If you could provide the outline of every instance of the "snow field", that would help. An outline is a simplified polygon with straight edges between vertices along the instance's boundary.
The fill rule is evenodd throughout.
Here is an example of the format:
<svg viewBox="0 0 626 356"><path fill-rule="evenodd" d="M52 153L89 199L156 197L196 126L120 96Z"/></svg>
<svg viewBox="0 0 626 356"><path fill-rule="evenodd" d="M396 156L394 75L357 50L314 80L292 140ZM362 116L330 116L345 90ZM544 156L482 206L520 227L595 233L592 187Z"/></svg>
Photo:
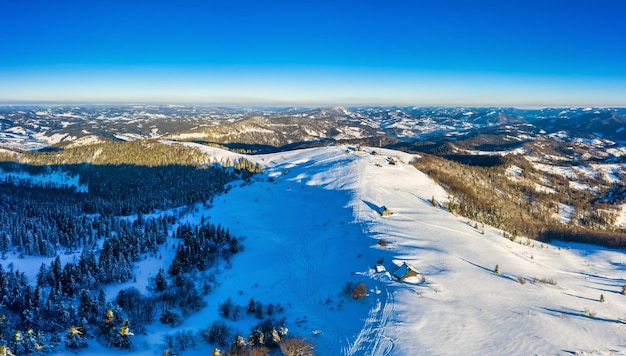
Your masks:
<svg viewBox="0 0 626 356"><path fill-rule="evenodd" d="M344 265L335 260L333 269L316 268L315 278L329 279L316 290L337 293L342 283L342 270L370 278L366 283L370 290L369 301L349 303L358 307L365 303L369 311L365 314L363 308L353 310L349 325L343 313L331 313L336 325L341 322L340 332L329 336L330 319L320 327L324 334L316 340L318 355L333 355L338 350L328 344L346 338L341 347L343 354L367 355L450 354L479 354L553 354L571 351L605 353L624 351L623 324L617 319L626 317L626 299L618 293L626 282L623 272L626 258L622 252L579 245L570 250L565 246L543 244L533 241L527 246L504 239L499 231L486 226L484 236L463 218L453 216L443 209L431 207L430 199L433 195L438 202L446 202L447 193L427 177L407 164L413 157L393 151L378 150L379 155L348 150L345 146L306 150L256 157L275 178L274 185L281 194L274 203L259 209L261 224L266 227L273 226L276 216L263 210L280 210L275 236L282 236L293 220L303 232L310 228L318 231L320 222L343 214L339 208L351 207L353 215L345 218L357 224L356 230L331 244L339 250L352 252L357 249L365 263L353 262L349 253L343 255ZM373 274L372 265L381 257L390 272L404 260L425 274L425 282L421 284L402 283L384 274ZM234 211L241 211L241 206L231 195L221 207L215 206L216 213L231 205ZM297 297L289 288L298 288L298 284L286 283L284 298ZM375 209L384 205L394 213L389 217L381 217ZM315 312L318 308L308 311L309 319L328 317L326 312ZM386 157L400 154L401 164L388 165ZM309 242L306 256L314 259L317 246ZM381 237L390 243L385 249L376 244ZM492 273L496 263L501 269L500 275ZM325 215L331 208L338 209L336 215ZM254 189L255 184L241 189L250 193ZM303 192L314 187L316 192L308 196ZM328 224L327 230L336 231L337 225ZM600 294L604 294L607 302L599 303ZM362 329L351 337L348 330ZM276 261L278 270L286 267L280 262ZM323 205L323 209L310 208L316 204ZM327 255L328 249L322 248L321 255ZM299 190L294 183L305 183ZM305 203L310 210L298 208ZM344 195L339 201L332 195ZM586 309L596 317L585 315ZM309 237L305 232L296 236ZM245 253L236 258L246 259Z"/></svg>

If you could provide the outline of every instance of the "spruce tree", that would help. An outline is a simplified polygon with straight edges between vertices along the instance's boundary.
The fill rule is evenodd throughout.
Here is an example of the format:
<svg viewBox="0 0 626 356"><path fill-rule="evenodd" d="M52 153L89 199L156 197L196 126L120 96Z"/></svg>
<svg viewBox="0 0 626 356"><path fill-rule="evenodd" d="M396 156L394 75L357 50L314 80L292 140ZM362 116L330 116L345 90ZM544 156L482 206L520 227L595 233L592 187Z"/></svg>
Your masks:
<svg viewBox="0 0 626 356"><path fill-rule="evenodd" d="M135 336L130 330L129 326L128 319L127 318L119 329L117 333L112 337L111 344L116 347L122 349L131 349L133 345L132 342L132 336Z"/></svg>
<svg viewBox="0 0 626 356"><path fill-rule="evenodd" d="M156 291L164 291L167 287L168 284L165 275L164 271L161 267L158 272L155 278L155 287Z"/></svg>
<svg viewBox="0 0 626 356"><path fill-rule="evenodd" d="M11 351L6 345L1 345L0 348L0 356L16 356Z"/></svg>
<svg viewBox="0 0 626 356"><path fill-rule="evenodd" d="M83 335L82 328L71 326L67 331L65 342L66 347L73 349L83 348L87 346L86 340Z"/></svg>

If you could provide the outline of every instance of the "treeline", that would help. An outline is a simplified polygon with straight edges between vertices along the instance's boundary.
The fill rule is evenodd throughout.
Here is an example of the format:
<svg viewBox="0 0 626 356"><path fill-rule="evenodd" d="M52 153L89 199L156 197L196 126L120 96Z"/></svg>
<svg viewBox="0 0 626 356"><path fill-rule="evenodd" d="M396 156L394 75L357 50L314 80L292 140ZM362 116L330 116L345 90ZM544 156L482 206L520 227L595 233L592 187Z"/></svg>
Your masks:
<svg viewBox="0 0 626 356"><path fill-rule="evenodd" d="M72 147L53 152L25 152L19 157L22 163L41 166L72 165L87 163L98 165L135 165L152 167L170 165L199 166L206 163L208 156L199 150L183 145L170 145L161 143L155 140L138 140L126 142L107 141L90 145Z"/></svg>

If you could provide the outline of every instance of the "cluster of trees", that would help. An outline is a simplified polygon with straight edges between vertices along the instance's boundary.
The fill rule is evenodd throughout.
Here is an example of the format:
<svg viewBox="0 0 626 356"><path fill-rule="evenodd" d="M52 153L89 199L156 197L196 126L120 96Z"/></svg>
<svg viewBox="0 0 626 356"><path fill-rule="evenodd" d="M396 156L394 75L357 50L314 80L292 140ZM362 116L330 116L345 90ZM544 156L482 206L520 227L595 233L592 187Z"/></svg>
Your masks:
<svg viewBox="0 0 626 356"><path fill-rule="evenodd" d="M190 272L191 268L203 271L214 265L218 258L222 257L229 262L231 255L240 251L242 247L238 239L231 235L229 231L224 229L219 224L217 227L211 224L207 224L193 227L188 224L183 224L178 227L174 236L184 241L177 247L175 257L168 271L169 274L175 276L181 273Z"/></svg>
<svg viewBox="0 0 626 356"><path fill-rule="evenodd" d="M262 320L251 328L249 333L243 334L231 327L223 320L219 320L212 323L205 329L201 333L202 338L208 342L223 347L228 347L228 355L265 355L276 349L280 349L283 355L311 355L312 344L302 339L295 339L288 337L288 331L285 318L278 319L273 316L283 311L282 307L278 304L269 303L266 305L251 298L246 308L234 303L230 297L218 305L218 310L221 316L225 319L236 321L246 316L253 316ZM294 353L289 353L292 348ZM246 315L242 315L244 309Z"/></svg>
<svg viewBox="0 0 626 356"><path fill-rule="evenodd" d="M611 188L594 183L601 191L596 193L571 187L568 180L560 176L537 171L522 156L504 156L502 164L488 167L465 164L426 154L418 160L413 161L412 165L427 174L445 187L451 194L447 208L452 212L503 230L513 238L522 235L537 239L557 239L598 244L613 247L626 246L626 234L614 226L615 216L601 197ZM560 203L572 206L574 210L569 226L563 225L558 217ZM505 169L513 165L521 168L521 176L513 178L508 177ZM537 185L544 185L548 181L551 189L537 189Z"/></svg>
<svg viewBox="0 0 626 356"><path fill-rule="evenodd" d="M263 169L262 165L252 162L242 156L241 158L236 161L233 165L235 172L236 173L241 175L243 179L246 179L257 173L262 173Z"/></svg>
<svg viewBox="0 0 626 356"><path fill-rule="evenodd" d="M98 237L106 236L107 227L117 224L117 216L148 213L152 211L193 204L197 202L209 200L217 193L222 192L226 183L232 180L231 174L212 169L215 174L205 169L200 170L174 167L152 170L143 167L117 166L94 166L89 169L92 174L102 175L101 180L87 174L90 191L86 193L78 193L70 189L51 189L35 186L17 186L6 183L0 183L0 252L6 253L13 250L21 254L30 255L52 256L67 249L76 249L84 245L89 245Z"/></svg>

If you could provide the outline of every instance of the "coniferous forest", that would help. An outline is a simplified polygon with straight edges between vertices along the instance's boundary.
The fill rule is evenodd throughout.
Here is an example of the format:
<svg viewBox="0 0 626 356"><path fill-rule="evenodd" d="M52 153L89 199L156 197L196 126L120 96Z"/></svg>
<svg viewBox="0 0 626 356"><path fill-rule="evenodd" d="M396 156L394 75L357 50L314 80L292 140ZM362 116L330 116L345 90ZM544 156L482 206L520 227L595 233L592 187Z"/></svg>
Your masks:
<svg viewBox="0 0 626 356"><path fill-rule="evenodd" d="M87 347L87 340L94 339L107 346L124 349L131 348L133 333L140 332L145 324L160 320L178 319L204 307L203 296L211 291L211 277L201 283L190 275L199 272L209 273L221 260L230 263L230 257L242 249L241 241L219 225L203 221L198 225L178 225L176 213L197 203L210 204L213 197L227 191L234 180L247 179L262 168L247 161L215 163L198 151L178 145L166 145L154 142L105 142L86 149L39 153L25 152L17 156L3 156L0 165L4 178L0 183L0 345L16 355L45 352L60 344L73 349ZM133 264L149 256L158 258L158 249L170 236L179 241L172 265L159 270L149 288L153 293L144 296L137 288L122 289L113 300L105 295L106 284L124 282L134 279ZM51 263L41 263L35 280L29 280L25 274L14 268L11 259L47 256ZM17 177L59 174L79 178L79 186L60 183L44 183Z"/></svg>

